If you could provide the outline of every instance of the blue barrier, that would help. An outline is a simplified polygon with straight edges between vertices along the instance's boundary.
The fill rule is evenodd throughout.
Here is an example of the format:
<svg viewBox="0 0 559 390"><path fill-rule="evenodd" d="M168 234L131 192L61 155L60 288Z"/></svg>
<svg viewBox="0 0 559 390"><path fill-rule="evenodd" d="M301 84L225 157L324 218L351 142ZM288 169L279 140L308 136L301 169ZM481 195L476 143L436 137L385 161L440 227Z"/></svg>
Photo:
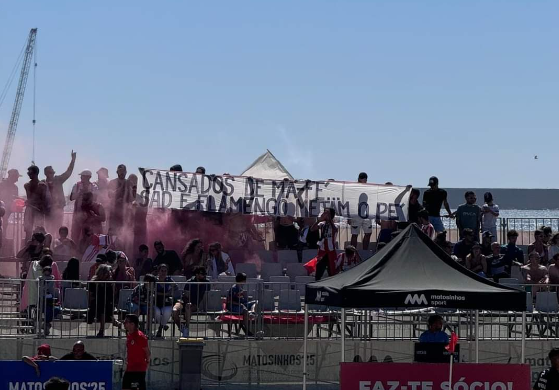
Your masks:
<svg viewBox="0 0 559 390"><path fill-rule="evenodd" d="M44 383L48 381L51 377L58 377L63 378L70 382L70 390L112 390L113 361L85 361L81 362L73 361L56 361L52 362L44 361L38 361L41 376L38 377L34 368L21 361L0 361L0 390L40 390L44 389Z"/></svg>

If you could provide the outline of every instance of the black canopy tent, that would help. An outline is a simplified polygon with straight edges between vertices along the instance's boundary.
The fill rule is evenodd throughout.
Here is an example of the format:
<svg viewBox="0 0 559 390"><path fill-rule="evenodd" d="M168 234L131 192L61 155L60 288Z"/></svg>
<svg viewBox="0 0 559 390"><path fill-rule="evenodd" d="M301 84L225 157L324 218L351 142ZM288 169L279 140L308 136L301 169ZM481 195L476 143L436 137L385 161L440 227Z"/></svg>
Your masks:
<svg viewBox="0 0 559 390"><path fill-rule="evenodd" d="M314 304L341 307L342 331L342 363L345 355L345 309L406 308L420 308L431 307L476 310L476 363L479 355L479 340L477 336L478 320L478 310L513 311L522 311L522 329L525 328L526 293L522 290L500 285L477 275L456 262L413 223L403 231L380 252L347 272L306 285L303 379L303 389L306 389L306 364L308 321L308 305ZM521 355L524 362L525 344L525 332L522 330L522 338Z"/></svg>
<svg viewBox="0 0 559 390"><path fill-rule="evenodd" d="M476 310L521 311L526 310L526 292L498 284L477 275L457 263L415 225L410 225L380 252L347 272L312 283L306 286L306 303L358 309L391 307L406 308L432 307Z"/></svg>

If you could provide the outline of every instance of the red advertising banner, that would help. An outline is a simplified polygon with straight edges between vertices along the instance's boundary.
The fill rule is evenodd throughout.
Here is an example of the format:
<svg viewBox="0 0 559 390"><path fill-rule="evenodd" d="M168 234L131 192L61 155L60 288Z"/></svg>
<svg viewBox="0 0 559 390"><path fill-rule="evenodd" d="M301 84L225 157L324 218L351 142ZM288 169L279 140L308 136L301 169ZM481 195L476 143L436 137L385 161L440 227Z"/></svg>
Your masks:
<svg viewBox="0 0 559 390"><path fill-rule="evenodd" d="M341 363L340 390L530 390L530 366L525 364L453 364L452 384L449 384L449 364L390 363Z"/></svg>

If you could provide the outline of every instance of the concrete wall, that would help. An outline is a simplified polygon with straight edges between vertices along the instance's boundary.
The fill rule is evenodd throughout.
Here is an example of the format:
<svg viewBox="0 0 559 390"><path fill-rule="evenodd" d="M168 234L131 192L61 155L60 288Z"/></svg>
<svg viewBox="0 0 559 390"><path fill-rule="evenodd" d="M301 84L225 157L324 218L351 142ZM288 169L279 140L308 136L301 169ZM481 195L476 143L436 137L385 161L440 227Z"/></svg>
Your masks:
<svg viewBox="0 0 559 390"><path fill-rule="evenodd" d="M206 387L226 385L228 389L265 384L281 384L282 388L301 383L302 374L303 342L298 340L256 341L235 340L231 341L221 341L213 340L206 342L203 360L203 383ZM328 384L335 386L339 379L340 341L309 341L308 358L309 380L323 388ZM358 355L362 361L395 362L411 362L413 357L413 342L407 341L347 341L345 355L347 361L353 361ZM152 353L151 368L149 372L150 389L169 389L175 386L178 380L178 348L175 342L170 340L150 341ZM45 342L51 344L54 356L61 356L71 350L74 340L51 340L5 339L0 341L0 360L18 360L24 355L34 355L37 346ZM480 343L480 362L520 363L520 342L495 341ZM86 347L89 352L104 359L125 359L125 340L103 339L85 339ZM545 341L527 341L526 363L531 364L534 376L549 364L547 357L548 351L559 342ZM475 358L474 343L461 342L461 357L463 362L473 362ZM118 367L115 373L115 382L118 382Z"/></svg>

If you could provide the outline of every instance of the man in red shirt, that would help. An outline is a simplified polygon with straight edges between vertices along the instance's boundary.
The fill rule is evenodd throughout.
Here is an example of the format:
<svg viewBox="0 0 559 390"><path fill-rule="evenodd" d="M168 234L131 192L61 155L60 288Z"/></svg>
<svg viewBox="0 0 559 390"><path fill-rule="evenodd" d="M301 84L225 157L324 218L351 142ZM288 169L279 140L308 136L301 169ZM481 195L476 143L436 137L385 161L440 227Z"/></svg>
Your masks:
<svg viewBox="0 0 559 390"><path fill-rule="evenodd" d="M127 367L123 379L122 390L146 390L146 372L148 368L150 357L150 352L148 344L148 339L145 334L138 330L139 322L138 315L130 314L125 317L124 325L127 331Z"/></svg>

